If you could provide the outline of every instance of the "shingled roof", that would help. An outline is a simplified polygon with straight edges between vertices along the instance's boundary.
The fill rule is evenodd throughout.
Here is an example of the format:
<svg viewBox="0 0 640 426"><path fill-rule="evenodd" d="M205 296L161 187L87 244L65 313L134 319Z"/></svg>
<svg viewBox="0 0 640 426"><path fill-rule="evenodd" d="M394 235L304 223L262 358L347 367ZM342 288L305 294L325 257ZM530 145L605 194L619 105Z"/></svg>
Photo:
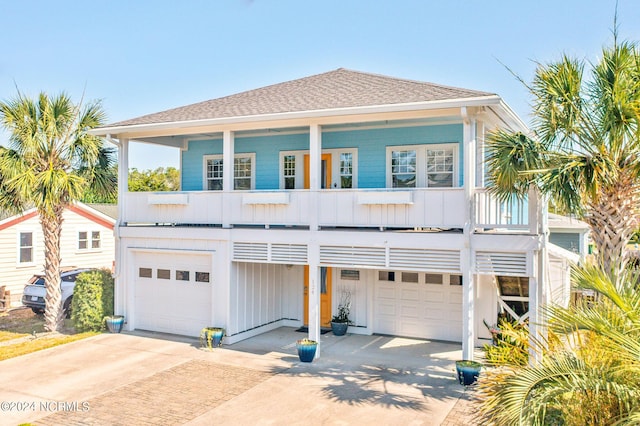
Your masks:
<svg viewBox="0 0 640 426"><path fill-rule="evenodd" d="M115 127L135 125L191 121L198 120L259 115L356 107L386 105L494 96L490 93L391 77L339 68L333 71L269 86L144 116L111 124L105 127Z"/></svg>

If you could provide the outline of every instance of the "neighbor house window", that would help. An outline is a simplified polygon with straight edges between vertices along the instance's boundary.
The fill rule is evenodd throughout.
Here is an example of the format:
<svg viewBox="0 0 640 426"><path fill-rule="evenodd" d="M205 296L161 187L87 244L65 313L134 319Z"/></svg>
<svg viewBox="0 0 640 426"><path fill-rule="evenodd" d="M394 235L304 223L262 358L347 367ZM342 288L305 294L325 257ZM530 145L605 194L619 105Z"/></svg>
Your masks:
<svg viewBox="0 0 640 426"><path fill-rule="evenodd" d="M101 240L100 231L78 231L78 250L98 249L101 247Z"/></svg>
<svg viewBox="0 0 640 426"><path fill-rule="evenodd" d="M387 148L388 167L387 172L387 187L402 188L429 187L433 188L454 187L458 185L458 167L457 160L458 144L452 143L448 144L419 145Z"/></svg>
<svg viewBox="0 0 640 426"><path fill-rule="evenodd" d="M250 190L254 188L255 162L255 154L237 154L234 158L234 190ZM221 155L214 155L212 156L204 156L205 160L204 188L207 190L223 190L223 160Z"/></svg>
<svg viewBox="0 0 640 426"><path fill-rule="evenodd" d="M20 232L19 237L19 263L33 263L33 232Z"/></svg>

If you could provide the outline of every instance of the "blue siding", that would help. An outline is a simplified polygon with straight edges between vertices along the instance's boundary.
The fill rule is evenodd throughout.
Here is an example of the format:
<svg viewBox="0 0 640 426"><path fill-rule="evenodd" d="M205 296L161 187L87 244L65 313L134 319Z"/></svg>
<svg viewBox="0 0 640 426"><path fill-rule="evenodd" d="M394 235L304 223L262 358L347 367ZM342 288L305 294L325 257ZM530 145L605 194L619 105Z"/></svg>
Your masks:
<svg viewBox="0 0 640 426"><path fill-rule="evenodd" d="M462 149L463 129L462 124L373 129L346 131L325 131L322 135L322 146L327 149L342 148L356 148L358 152L358 187L363 188L384 188L386 183L386 150L387 146L451 143L459 143L459 181L462 186L463 160ZM309 134L294 134L292 135L283 135L248 137L238 137L235 141L235 153L256 153L256 189L279 189L279 157L281 151L309 150ZM203 155L222 154L222 139L216 140L198 140L189 142L187 151L182 153L182 190L201 190L203 178Z"/></svg>
<svg viewBox="0 0 640 426"><path fill-rule="evenodd" d="M459 147L460 185L462 185L462 151L463 129L462 124L446 125L375 129L334 132L322 132L322 146L327 149L344 147L358 149L358 188L384 188L386 184L386 146L450 143L459 142Z"/></svg>

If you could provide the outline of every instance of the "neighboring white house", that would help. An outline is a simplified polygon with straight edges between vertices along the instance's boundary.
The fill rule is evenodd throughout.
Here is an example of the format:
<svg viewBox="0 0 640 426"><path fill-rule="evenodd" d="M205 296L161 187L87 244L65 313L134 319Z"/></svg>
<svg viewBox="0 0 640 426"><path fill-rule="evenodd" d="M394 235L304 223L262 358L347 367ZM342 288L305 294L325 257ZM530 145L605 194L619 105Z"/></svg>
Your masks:
<svg viewBox="0 0 640 426"><path fill-rule="evenodd" d="M89 205L78 203L64 211L61 239L61 267L80 267L113 268L115 256L114 230L116 206L102 205ZM34 208L22 214L8 217L0 217L0 286L10 293L10 306L19 306L23 289L30 277L44 271L45 249L43 235L38 215Z"/></svg>
<svg viewBox="0 0 640 426"><path fill-rule="evenodd" d="M126 315L128 329L142 329L196 336L204 326L224 326L229 344L281 326L309 326L309 337L318 340L321 328L327 326L344 290L352 292L351 333L377 333L461 342L465 358L472 358L474 346L491 337L482 322L493 323L506 305L518 319L530 318L535 336L540 305L556 295L565 302L568 261L563 250L548 250L546 208L534 191L525 202L504 204L492 199L485 189L484 141L487 132L499 128L527 132L526 126L496 94L341 69L116 123L93 131L119 145L119 221L116 230L119 252L116 262L116 313ZM130 140L181 149L181 192L135 193L126 190ZM550 267L549 257L560 259L559 267Z"/></svg>

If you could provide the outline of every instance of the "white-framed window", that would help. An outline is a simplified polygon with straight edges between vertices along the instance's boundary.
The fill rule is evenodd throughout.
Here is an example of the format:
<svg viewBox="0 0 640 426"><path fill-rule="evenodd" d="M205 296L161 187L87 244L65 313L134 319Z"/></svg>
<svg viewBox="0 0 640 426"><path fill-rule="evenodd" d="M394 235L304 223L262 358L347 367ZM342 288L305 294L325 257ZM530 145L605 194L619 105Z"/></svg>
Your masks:
<svg viewBox="0 0 640 426"><path fill-rule="evenodd" d="M330 155L331 160L330 169L331 169L330 184L331 188L336 189L342 188L346 189L351 188L357 188L357 149L353 148L338 148L334 149L322 149L322 156ZM280 154L280 189L304 189L305 163L304 157L309 154L309 151L301 150L297 151L282 151Z"/></svg>
<svg viewBox="0 0 640 426"><path fill-rule="evenodd" d="M340 188L353 188L353 152L340 152L339 155L339 174L340 178L339 182Z"/></svg>
<svg viewBox="0 0 640 426"><path fill-rule="evenodd" d="M78 232L78 244L77 246L78 250L83 251L97 250L101 249L101 231L94 231L82 230Z"/></svg>
<svg viewBox="0 0 640 426"><path fill-rule="evenodd" d="M18 264L34 264L34 233L31 231L20 231L18 234Z"/></svg>
<svg viewBox="0 0 640 426"><path fill-rule="evenodd" d="M239 153L234 155L234 190L251 190L255 188L255 153ZM204 155L204 161L203 186L204 190L223 190L223 155Z"/></svg>
<svg viewBox="0 0 640 426"><path fill-rule="evenodd" d="M296 179L297 169L296 171L297 156L294 154L287 154L283 156L283 189L296 189Z"/></svg>
<svg viewBox="0 0 640 426"><path fill-rule="evenodd" d="M458 186L458 143L447 143L445 144L432 144L405 146L393 146L387 147L387 187L394 188L408 188L425 187L438 188Z"/></svg>

